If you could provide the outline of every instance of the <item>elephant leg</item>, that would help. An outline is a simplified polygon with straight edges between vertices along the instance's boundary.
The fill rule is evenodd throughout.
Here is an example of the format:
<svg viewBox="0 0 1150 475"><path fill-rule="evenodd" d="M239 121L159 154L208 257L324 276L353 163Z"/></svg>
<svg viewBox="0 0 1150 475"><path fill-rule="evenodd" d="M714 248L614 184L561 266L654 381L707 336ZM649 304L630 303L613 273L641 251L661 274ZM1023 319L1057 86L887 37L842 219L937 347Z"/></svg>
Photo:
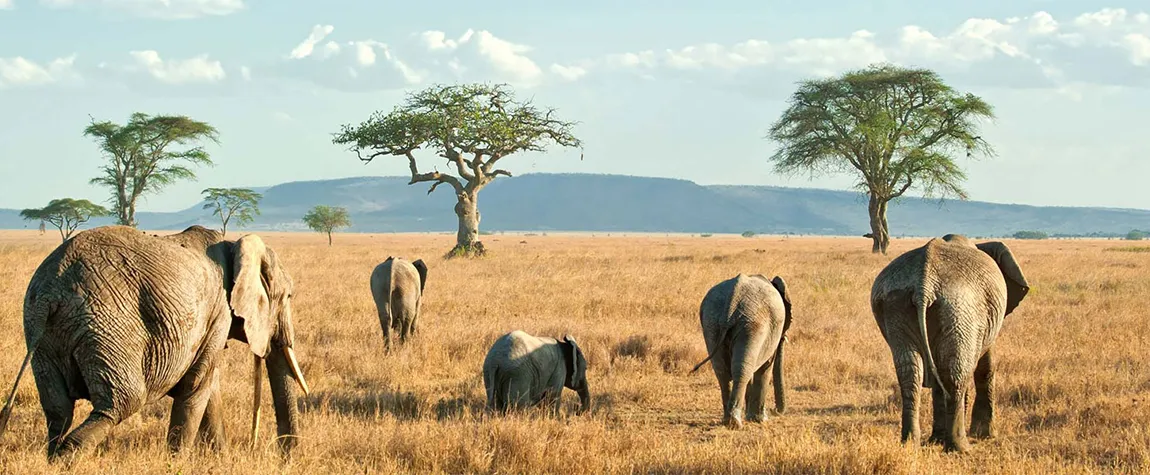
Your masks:
<svg viewBox="0 0 1150 475"><path fill-rule="evenodd" d="M730 420L730 415L728 403L730 399L731 387L730 359L728 354L721 348L713 356L711 362L712 368L716 376L720 390L721 402L721 406L723 410L722 424L727 425Z"/></svg>
<svg viewBox="0 0 1150 475"><path fill-rule="evenodd" d="M748 389L746 402L747 406L747 420L753 422L764 422L767 418L767 411L766 407L767 393L770 387L768 380L769 376L768 371L774 363L765 365L756 371Z"/></svg>
<svg viewBox="0 0 1150 475"><path fill-rule="evenodd" d="M385 354L391 353L392 341L391 331L393 322L389 311L385 309L379 309L378 315L383 334Z"/></svg>
<svg viewBox="0 0 1150 475"><path fill-rule="evenodd" d="M906 346L895 344L892 348L896 372L901 398L902 413L901 420L901 442L917 444L921 436L919 425L918 408L920 397L920 389L924 372L923 361L920 354L910 346Z"/></svg>
<svg viewBox="0 0 1150 475"><path fill-rule="evenodd" d="M945 415L948 427L943 443L944 452L957 452L961 453L969 451L970 447L966 434L965 411L968 386L960 381L953 388L951 392L953 396L946 401Z"/></svg>
<svg viewBox="0 0 1150 475"><path fill-rule="evenodd" d="M975 438L988 439L996 436L993 425L994 413L994 387L993 350L987 350L978 362L974 374L974 384L976 393L974 401L970 424L970 435Z"/></svg>
<svg viewBox="0 0 1150 475"><path fill-rule="evenodd" d="M49 458L54 460L62 458L66 459L80 455L94 447L101 442L106 439L108 433L119 421L110 415L116 413L108 403L98 403L94 401L94 409L80 426L67 435L64 439L56 448L55 452L50 454Z"/></svg>
<svg viewBox="0 0 1150 475"><path fill-rule="evenodd" d="M75 406L75 401L67 393L65 380L54 367L44 367L35 364L34 359L33 370L40 402L47 424L47 453L50 458L55 455L73 422Z"/></svg>
<svg viewBox="0 0 1150 475"><path fill-rule="evenodd" d="M948 415L947 404L946 398L941 388L936 384L932 388L931 392L932 406L932 431L927 441L930 444L940 445L944 444L950 429L949 425L951 421Z"/></svg>
<svg viewBox="0 0 1150 475"><path fill-rule="evenodd" d="M743 425L744 407L748 387L754 372L747 363L748 355L745 347L746 341L741 339L736 341L731 355L732 387L728 402L730 418L727 425L733 429L741 429Z"/></svg>
<svg viewBox="0 0 1150 475"><path fill-rule="evenodd" d="M219 368L213 371L212 382L207 404L205 408L199 429L199 439L215 452L221 451L226 443L223 421L224 416L221 393L219 386Z"/></svg>
<svg viewBox="0 0 1150 475"><path fill-rule="evenodd" d="M197 435L202 427L203 417L209 402L212 393L210 384L202 384L201 386L179 391L172 394L173 400L167 438L170 452L178 452L192 445Z"/></svg>

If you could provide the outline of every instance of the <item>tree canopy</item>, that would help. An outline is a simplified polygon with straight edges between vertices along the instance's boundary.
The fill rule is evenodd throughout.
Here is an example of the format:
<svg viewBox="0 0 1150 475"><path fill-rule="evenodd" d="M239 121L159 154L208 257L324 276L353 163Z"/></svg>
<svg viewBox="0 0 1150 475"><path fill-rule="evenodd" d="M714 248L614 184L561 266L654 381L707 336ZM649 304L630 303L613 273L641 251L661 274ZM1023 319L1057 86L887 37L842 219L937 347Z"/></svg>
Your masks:
<svg viewBox="0 0 1150 475"><path fill-rule="evenodd" d="M333 137L333 144L345 145L366 163L382 156L406 157L411 175L410 184L430 182L429 194L441 184L448 183L458 197L456 213L460 220L456 249L471 253L474 247L483 252L478 240L477 192L498 176L512 176L511 172L497 166L505 157L522 152L543 152L549 143L567 147L581 147L583 143L571 132L576 123L557 119L554 108L539 108L529 100L517 100L508 84L473 84L437 85L407 95L405 102L388 112L377 111L361 124L345 124ZM421 172L417 162L416 151L431 151L456 174L442 173L437 169Z"/></svg>
<svg viewBox="0 0 1150 475"><path fill-rule="evenodd" d="M336 229L350 226L351 222L347 209L342 207L335 207L323 205L317 205L310 210L303 218L304 223L311 229L317 232L326 233L328 238L329 246L332 244L332 232Z"/></svg>
<svg viewBox="0 0 1150 475"><path fill-rule="evenodd" d="M135 226L136 203L140 196L156 192L177 181L197 178L191 166L213 164L207 151L200 144L177 150L175 146L189 145L208 140L219 144L218 132L212 125L183 116L163 115L153 116L139 112L131 114L128 122L122 125L109 121L97 121L93 118L84 131L84 135L93 138L106 157L107 163L101 167L101 174L91 179L90 183L109 187L112 194L111 201L119 224Z"/></svg>
<svg viewBox="0 0 1150 475"><path fill-rule="evenodd" d="M50 223L59 229L62 241L66 241L80 225L88 221L93 216L106 216L111 214L106 208L83 199L79 200L68 198L52 199L46 207L39 209L25 209L20 212L20 216L26 220L39 220L42 227L44 222Z"/></svg>
<svg viewBox="0 0 1150 475"><path fill-rule="evenodd" d="M978 133L978 120L994 118L993 108L982 99L972 94L959 93L945 83L938 74L931 70L882 64L847 72L837 77L802 81L790 98L788 107L769 130L769 137L780 144L771 158L777 172L788 174L852 173L858 175L857 187L869 195L871 220L876 252L885 252L889 237L886 221L886 204L914 188L928 195L968 197L962 185L966 175L954 160L956 154L993 156L995 151Z"/></svg>
<svg viewBox="0 0 1150 475"><path fill-rule="evenodd" d="M253 221L255 216L260 214L258 203L263 198L261 194L246 188L208 188L201 191L203 192L205 203L201 209L208 210L213 210L213 215L220 217L222 225L222 233L226 236L227 228L230 221L234 218L236 224L241 226Z"/></svg>

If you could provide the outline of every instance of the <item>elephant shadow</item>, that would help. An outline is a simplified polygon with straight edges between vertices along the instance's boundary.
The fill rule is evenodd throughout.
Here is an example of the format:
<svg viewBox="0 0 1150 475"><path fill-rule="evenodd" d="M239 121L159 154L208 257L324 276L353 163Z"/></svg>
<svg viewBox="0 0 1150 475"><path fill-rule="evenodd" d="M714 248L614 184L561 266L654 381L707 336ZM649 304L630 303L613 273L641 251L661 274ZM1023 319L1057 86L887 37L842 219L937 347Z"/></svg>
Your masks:
<svg viewBox="0 0 1150 475"><path fill-rule="evenodd" d="M374 419L387 414L401 421L414 421L422 419L433 418L441 421L460 418L468 414L482 414L485 402L481 399L465 395L441 399L431 402L427 396L410 391L387 389L352 391L316 391L307 397L300 400L300 412L325 412L366 419Z"/></svg>
<svg viewBox="0 0 1150 475"><path fill-rule="evenodd" d="M809 408L802 411L804 414L814 416L843 416L847 415L880 414L884 413L890 410L890 405L886 403L878 403L866 405L855 405L843 404L825 407L821 407Z"/></svg>

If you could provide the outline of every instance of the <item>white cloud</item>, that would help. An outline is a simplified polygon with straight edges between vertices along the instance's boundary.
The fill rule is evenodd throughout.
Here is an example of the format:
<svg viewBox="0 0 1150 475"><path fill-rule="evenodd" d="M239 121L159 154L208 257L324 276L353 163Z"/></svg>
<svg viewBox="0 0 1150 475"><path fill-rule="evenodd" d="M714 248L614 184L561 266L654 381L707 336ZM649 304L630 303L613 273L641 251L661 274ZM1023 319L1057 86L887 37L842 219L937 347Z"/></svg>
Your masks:
<svg viewBox="0 0 1150 475"><path fill-rule="evenodd" d="M289 53L289 57L293 59L301 59L310 56L317 44L334 31L334 26L330 25L315 25L308 36ZM335 47L338 51L338 46Z"/></svg>
<svg viewBox="0 0 1150 475"><path fill-rule="evenodd" d="M551 72L568 81L575 81L586 74L587 70L578 66L566 66L558 64L553 64L549 67Z"/></svg>
<svg viewBox="0 0 1150 475"><path fill-rule="evenodd" d="M1131 60L1135 65L1144 66L1150 66L1150 36L1131 33L1124 37L1124 42L1131 54Z"/></svg>
<svg viewBox="0 0 1150 475"><path fill-rule="evenodd" d="M0 10L14 9L14 4L13 0L0 0Z"/></svg>
<svg viewBox="0 0 1150 475"><path fill-rule="evenodd" d="M251 73L251 69L247 66L241 66L240 70L241 76L245 81L250 81L252 78Z"/></svg>
<svg viewBox="0 0 1150 475"><path fill-rule="evenodd" d="M171 20L190 19L208 16L221 16L235 13L245 9L244 0L40 0L41 4L55 8L68 8L89 6L121 11L137 16Z"/></svg>
<svg viewBox="0 0 1150 475"><path fill-rule="evenodd" d="M70 81L79 79L79 76L74 67L76 55L55 59L44 65L39 64L20 56L12 58L0 58L0 89L25 86L37 86Z"/></svg>
<svg viewBox="0 0 1150 475"><path fill-rule="evenodd" d="M213 83L221 81L225 78L226 74L220 62L216 60L210 60L206 54L183 60L165 60L160 57L159 53L153 50L146 50L142 51L133 51L129 53L138 65L143 68L154 78L162 82L176 85L194 83Z"/></svg>

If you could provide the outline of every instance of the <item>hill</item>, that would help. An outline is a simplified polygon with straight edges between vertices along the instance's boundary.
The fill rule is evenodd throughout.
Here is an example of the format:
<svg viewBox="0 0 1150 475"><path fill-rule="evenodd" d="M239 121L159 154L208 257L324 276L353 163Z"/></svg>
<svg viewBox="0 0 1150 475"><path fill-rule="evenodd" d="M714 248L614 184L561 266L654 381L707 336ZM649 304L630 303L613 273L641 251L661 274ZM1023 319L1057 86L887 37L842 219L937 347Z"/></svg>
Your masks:
<svg viewBox="0 0 1150 475"><path fill-rule="evenodd" d="M583 231L608 232L731 233L741 232L840 235L860 235L869 231L865 196L849 191L763 186L699 185L688 180L612 175L576 174L532 174L496 180L480 194L481 229L485 231ZM290 182L262 189L261 215L247 230L307 230L299 219L315 204L346 206L352 215L352 232L418 232L455 230L454 197L445 187L428 196L426 183L409 186L407 177L357 177L331 180ZM908 197L890 205L889 217L894 235L933 236L954 232L977 236L1002 236L1021 230L1040 230L1052 235L1123 234L1132 229L1150 229L1150 210L1073 207L1049 207L952 200L943 201ZM182 229L193 224L219 226L214 218L198 204L181 211L166 213L139 213L138 219L143 229ZM0 210L0 229L32 228L37 224L20 220L17 210ZM101 218L90 225L110 224L111 220Z"/></svg>

